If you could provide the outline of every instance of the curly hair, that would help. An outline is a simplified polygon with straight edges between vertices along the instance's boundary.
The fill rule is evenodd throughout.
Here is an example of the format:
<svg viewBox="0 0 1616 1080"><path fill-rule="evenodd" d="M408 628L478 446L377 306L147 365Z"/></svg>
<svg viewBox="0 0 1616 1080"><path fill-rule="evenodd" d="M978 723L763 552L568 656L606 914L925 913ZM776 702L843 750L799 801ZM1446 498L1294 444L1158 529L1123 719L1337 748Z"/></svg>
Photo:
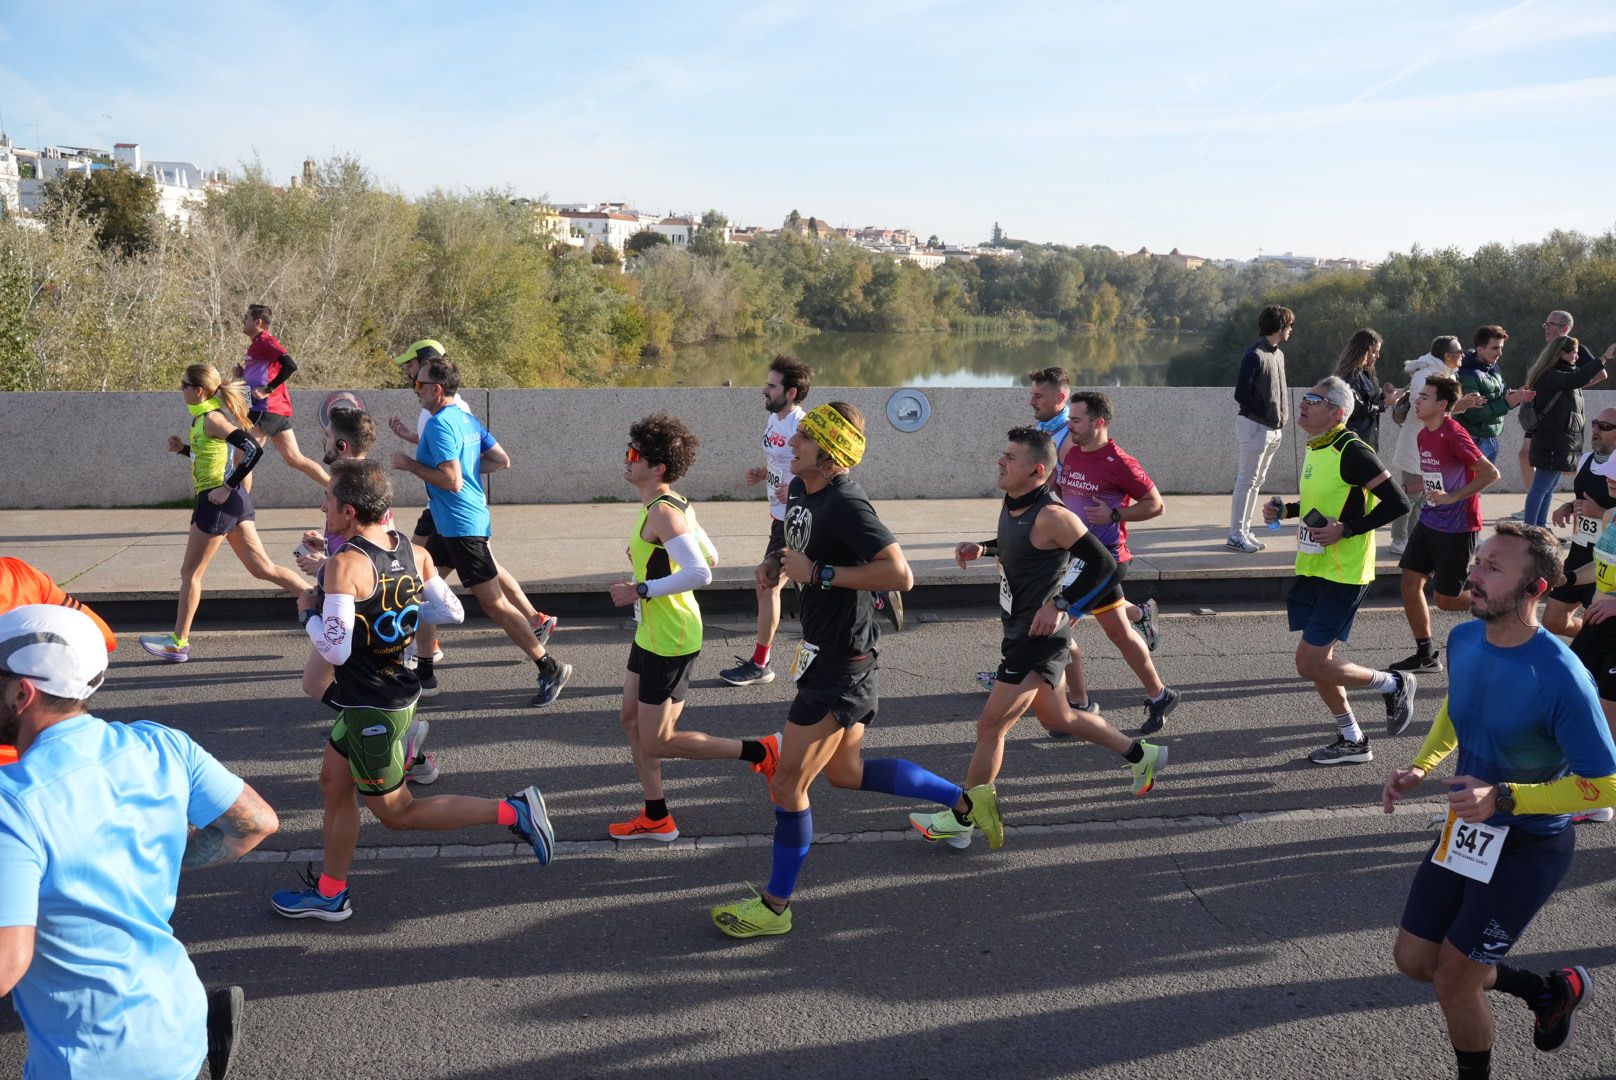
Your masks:
<svg viewBox="0 0 1616 1080"><path fill-rule="evenodd" d="M671 484L685 476L694 463L699 443L697 436L677 417L666 413L656 413L632 425L629 433L631 443L648 464L664 466L664 482Z"/></svg>

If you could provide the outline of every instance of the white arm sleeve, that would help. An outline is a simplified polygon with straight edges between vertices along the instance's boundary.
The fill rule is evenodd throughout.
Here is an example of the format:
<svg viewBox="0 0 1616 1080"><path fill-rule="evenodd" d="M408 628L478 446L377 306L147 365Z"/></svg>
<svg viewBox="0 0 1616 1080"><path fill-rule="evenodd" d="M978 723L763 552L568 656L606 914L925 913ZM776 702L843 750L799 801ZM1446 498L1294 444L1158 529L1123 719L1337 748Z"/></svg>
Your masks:
<svg viewBox="0 0 1616 1080"><path fill-rule="evenodd" d="M323 658L335 666L345 663L352 653L352 639L355 623L355 600L351 594L326 594L322 616L308 621L306 625L311 642Z"/></svg>
<svg viewBox="0 0 1616 1080"><path fill-rule="evenodd" d="M423 592L425 600L420 606L419 616L421 621L436 625L443 624L460 624L464 619L464 610L461 601L447 585L442 576L437 576L425 582Z"/></svg>
<svg viewBox="0 0 1616 1080"><path fill-rule="evenodd" d="M671 559L682 568L667 576L646 582L647 596L655 598L692 590L709 584L712 579L712 571L700 549L698 541L690 531L668 539L665 545Z"/></svg>

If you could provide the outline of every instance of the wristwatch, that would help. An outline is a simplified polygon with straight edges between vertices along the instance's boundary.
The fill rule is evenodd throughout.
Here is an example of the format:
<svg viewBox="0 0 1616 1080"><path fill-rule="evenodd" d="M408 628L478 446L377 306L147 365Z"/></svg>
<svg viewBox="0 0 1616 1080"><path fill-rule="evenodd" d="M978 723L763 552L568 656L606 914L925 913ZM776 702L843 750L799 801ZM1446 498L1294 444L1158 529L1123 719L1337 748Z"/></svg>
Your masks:
<svg viewBox="0 0 1616 1080"><path fill-rule="evenodd" d="M821 564L819 572L820 579L819 583L821 588L830 588L835 575L836 569L833 565L825 564Z"/></svg>
<svg viewBox="0 0 1616 1080"><path fill-rule="evenodd" d="M1120 509L1116 508L1112 508L1110 515L1110 519L1112 523L1119 523L1122 521L1122 517Z"/></svg>
<svg viewBox="0 0 1616 1080"><path fill-rule="evenodd" d="M1496 786L1495 805L1497 811L1513 815L1516 810L1516 804L1511 785L1499 782Z"/></svg>
<svg viewBox="0 0 1616 1080"><path fill-rule="evenodd" d="M1064 613L1068 611L1070 606L1070 601L1062 594L1057 593L1050 602L1057 610Z"/></svg>
<svg viewBox="0 0 1616 1080"><path fill-rule="evenodd" d="M640 582L636 584L636 592L639 598L644 599L648 599L648 585L644 582Z"/></svg>
<svg viewBox="0 0 1616 1080"><path fill-rule="evenodd" d="M302 625L306 626L308 622L320 616L320 611L313 609L308 609L299 613L299 618Z"/></svg>

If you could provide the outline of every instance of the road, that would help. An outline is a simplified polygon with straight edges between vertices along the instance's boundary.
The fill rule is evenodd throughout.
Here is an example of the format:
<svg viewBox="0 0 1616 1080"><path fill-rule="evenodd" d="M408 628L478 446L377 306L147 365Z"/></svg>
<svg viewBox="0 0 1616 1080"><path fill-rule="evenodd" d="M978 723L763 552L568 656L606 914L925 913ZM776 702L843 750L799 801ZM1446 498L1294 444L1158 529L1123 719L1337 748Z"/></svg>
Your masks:
<svg viewBox="0 0 1616 1080"><path fill-rule="evenodd" d="M1394 971L1388 953L1411 872L1432 838L1430 801L1385 818L1376 805L1385 769L1410 759L1439 704L1445 675L1424 680L1410 734L1374 740L1374 765L1323 770L1301 759L1332 736L1330 716L1290 668L1294 640L1274 611L1167 616L1158 663L1185 698L1164 734L1172 755L1155 792L1136 800L1116 759L1095 747L1047 738L1030 718L1013 731L999 788L1010 831L1003 850L932 848L907 829L908 803L882 795L815 789L816 845L804 869L792 935L738 944L719 935L705 912L767 877L772 819L762 779L730 762L668 762L668 798L684 837L670 848L615 848L603 828L639 802L616 714L629 633L620 623L563 626L551 647L578 670L556 707L531 710L532 670L487 623L444 635L443 692L423 711L444 776L431 791L502 795L534 781L544 788L563 846L548 869L519 854L505 831L491 828L439 835L390 833L367 817L352 881L355 916L344 924L282 921L267 900L317 854L320 802L314 778L330 714L299 696L296 673L308 648L297 630L202 631L184 668L147 661L129 636L95 705L107 719L154 718L186 730L253 783L281 814L283 827L250 862L187 874L174 923L207 983L245 986L251 1023L239 1077L607 1078L956 1077L1249 1077L1450 1076L1453 1063L1433 995ZM963 778L982 695L972 675L996 664L997 630L988 611L951 611L883 639L882 708L866 756L907 756L950 778ZM1584 826L1571 875L1514 956L1539 969L1577 960L1601 970L1616 959L1616 930L1609 916L1616 851L1610 826ZM761 735L783 724L788 684L731 689L715 677L752 639L749 619L711 623L683 726L725 736ZM1526 1011L1502 998L1495 1076L1578 1077L1616 1075L1616 1022L1599 1002L1584 1011L1578 1040L1553 1057L1532 1050ZM1098 702L1120 727L1135 728L1144 714L1133 678L1091 622L1080 630ZM1361 615L1348 655L1382 665L1410 651L1401 614L1382 608ZM0 1021L0 1074L15 1075L25 1046L10 1009ZM1353 695L1370 736L1384 729L1379 698Z"/></svg>

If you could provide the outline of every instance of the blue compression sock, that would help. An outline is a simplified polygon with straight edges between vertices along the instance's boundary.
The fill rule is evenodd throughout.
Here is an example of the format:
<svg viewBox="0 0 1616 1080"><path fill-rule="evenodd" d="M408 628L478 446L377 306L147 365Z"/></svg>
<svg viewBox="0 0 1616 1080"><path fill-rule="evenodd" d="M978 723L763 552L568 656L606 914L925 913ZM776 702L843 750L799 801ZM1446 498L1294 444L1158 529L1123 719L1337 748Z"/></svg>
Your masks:
<svg viewBox="0 0 1616 1080"><path fill-rule="evenodd" d="M864 762L861 789L935 802L951 809L957 804L963 793L960 787L905 759L877 759Z"/></svg>
<svg viewBox="0 0 1616 1080"><path fill-rule="evenodd" d="M772 873L765 890L771 895L787 901L793 894L797 878L809 852L813 833L811 807L798 811L790 811L775 807L776 823L774 838Z"/></svg>

